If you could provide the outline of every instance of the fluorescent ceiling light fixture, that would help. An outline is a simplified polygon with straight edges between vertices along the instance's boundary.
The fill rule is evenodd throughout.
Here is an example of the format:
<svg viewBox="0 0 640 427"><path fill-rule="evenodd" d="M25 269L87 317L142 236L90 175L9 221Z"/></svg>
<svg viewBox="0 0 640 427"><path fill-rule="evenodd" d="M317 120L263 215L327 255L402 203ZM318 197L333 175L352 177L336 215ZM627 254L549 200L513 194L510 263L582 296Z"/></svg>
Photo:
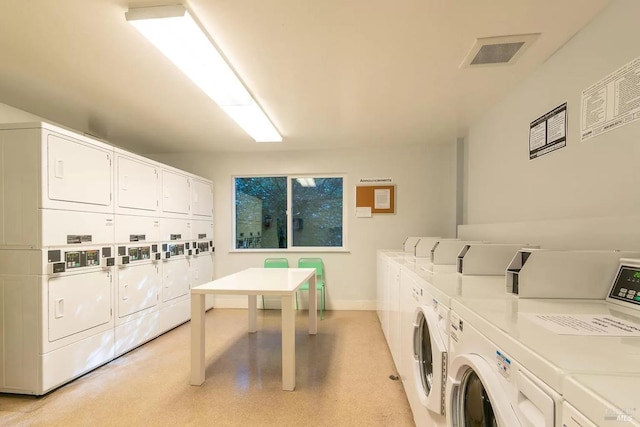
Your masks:
<svg viewBox="0 0 640 427"><path fill-rule="evenodd" d="M184 6L179 5L132 8L125 14L127 20L211 98L240 126L253 138L258 142L281 142L282 138L269 119L222 56L209 38L203 31Z"/></svg>
<svg viewBox="0 0 640 427"><path fill-rule="evenodd" d="M306 187L316 187L314 178L296 178L296 180L301 186Z"/></svg>

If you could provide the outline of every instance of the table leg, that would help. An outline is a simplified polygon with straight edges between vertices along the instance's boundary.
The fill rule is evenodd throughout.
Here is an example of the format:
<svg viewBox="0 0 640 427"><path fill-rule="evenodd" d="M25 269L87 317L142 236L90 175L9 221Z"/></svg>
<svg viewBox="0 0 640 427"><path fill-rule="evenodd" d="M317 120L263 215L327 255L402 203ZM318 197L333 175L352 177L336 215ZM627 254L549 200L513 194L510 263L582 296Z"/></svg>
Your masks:
<svg viewBox="0 0 640 427"><path fill-rule="evenodd" d="M191 294L191 379L190 381L191 385L201 385L205 379L205 318L205 294Z"/></svg>
<svg viewBox="0 0 640 427"><path fill-rule="evenodd" d="M309 281L309 294L308 298L309 312L309 334L313 335L317 334L317 300L316 279L316 275L314 274Z"/></svg>
<svg viewBox="0 0 640 427"><path fill-rule="evenodd" d="M293 305L294 300L293 295L281 296L282 314L281 312L282 324L282 374L283 390L292 392L295 388L295 311Z"/></svg>
<svg viewBox="0 0 640 427"><path fill-rule="evenodd" d="M248 329L249 333L255 333L257 330L257 295L248 295Z"/></svg>

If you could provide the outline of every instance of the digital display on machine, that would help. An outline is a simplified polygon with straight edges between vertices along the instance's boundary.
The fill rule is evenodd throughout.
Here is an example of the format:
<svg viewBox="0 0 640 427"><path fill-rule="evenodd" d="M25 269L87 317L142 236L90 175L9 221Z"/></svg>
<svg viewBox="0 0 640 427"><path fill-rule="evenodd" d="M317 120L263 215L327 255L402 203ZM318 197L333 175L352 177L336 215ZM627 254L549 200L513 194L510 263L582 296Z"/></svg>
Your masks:
<svg viewBox="0 0 640 427"><path fill-rule="evenodd" d="M86 265L89 266L96 266L100 264L100 257L99 250L88 250L90 251L86 251Z"/></svg>
<svg viewBox="0 0 640 427"><path fill-rule="evenodd" d="M130 247L128 251L129 251L130 262L131 261L146 260L150 259L151 250L150 246L145 246L141 247Z"/></svg>
<svg viewBox="0 0 640 427"><path fill-rule="evenodd" d="M65 260L66 268L69 269L84 267L100 266L100 250L96 249L96 250L79 251L65 252Z"/></svg>
<svg viewBox="0 0 640 427"><path fill-rule="evenodd" d="M185 251L185 245L183 244L169 244L168 247L168 252L170 252L172 256L173 255L184 255Z"/></svg>
<svg viewBox="0 0 640 427"><path fill-rule="evenodd" d="M66 252L65 255L65 259L67 268L77 268L83 266L81 265L80 256L80 252Z"/></svg>
<svg viewBox="0 0 640 427"><path fill-rule="evenodd" d="M609 295L610 298L622 301L640 306L640 268L637 267L621 266L613 286Z"/></svg>

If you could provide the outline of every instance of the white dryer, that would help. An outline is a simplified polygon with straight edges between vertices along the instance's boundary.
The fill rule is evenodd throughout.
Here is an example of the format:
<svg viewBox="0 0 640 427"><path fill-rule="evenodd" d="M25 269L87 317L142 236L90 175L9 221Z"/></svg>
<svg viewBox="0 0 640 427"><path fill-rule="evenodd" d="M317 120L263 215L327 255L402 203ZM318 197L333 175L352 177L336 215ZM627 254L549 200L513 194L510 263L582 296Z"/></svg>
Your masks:
<svg viewBox="0 0 640 427"><path fill-rule="evenodd" d="M188 255L193 243L191 239L193 225L191 220L180 218L160 218L160 236L162 241L161 254L162 288L160 298L160 318L161 328L165 331L190 320L190 303L189 296L191 276Z"/></svg>
<svg viewBox="0 0 640 427"><path fill-rule="evenodd" d="M213 280L214 276L214 256L215 250L213 238L213 220L194 220L192 222L192 245L187 251L187 256L190 268L190 279L191 287L195 287ZM214 295L207 295L205 305L206 310L213 308L214 299Z"/></svg>
<svg viewBox="0 0 640 427"><path fill-rule="evenodd" d="M37 250L0 250L0 306L2 313L0 320L2 365L0 371L0 392L41 395L113 359L114 355L113 284L113 248L109 246L89 246L79 245Z"/></svg>

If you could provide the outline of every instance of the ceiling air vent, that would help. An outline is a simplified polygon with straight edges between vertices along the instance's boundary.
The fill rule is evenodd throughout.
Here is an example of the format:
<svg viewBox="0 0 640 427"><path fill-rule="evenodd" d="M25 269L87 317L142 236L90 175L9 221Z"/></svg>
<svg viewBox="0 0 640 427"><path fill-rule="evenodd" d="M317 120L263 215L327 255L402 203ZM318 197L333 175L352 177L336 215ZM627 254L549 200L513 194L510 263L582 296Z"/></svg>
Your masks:
<svg viewBox="0 0 640 427"><path fill-rule="evenodd" d="M475 40L474 44L459 68L504 65L513 64L524 52L540 35L540 33L504 36L480 38Z"/></svg>

